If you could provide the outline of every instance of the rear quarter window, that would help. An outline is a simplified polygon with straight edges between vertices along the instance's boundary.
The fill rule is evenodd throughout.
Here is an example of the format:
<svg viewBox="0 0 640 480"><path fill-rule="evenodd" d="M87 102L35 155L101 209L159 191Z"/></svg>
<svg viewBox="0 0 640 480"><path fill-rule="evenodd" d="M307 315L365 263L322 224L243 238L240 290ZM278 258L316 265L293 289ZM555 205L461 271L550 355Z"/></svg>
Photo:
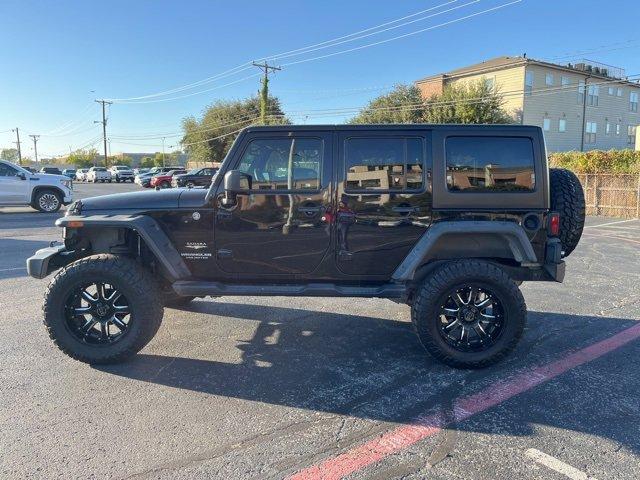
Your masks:
<svg viewBox="0 0 640 480"><path fill-rule="evenodd" d="M453 136L447 138L445 144L446 168L446 181L448 190L454 192L492 193L501 192L530 192L535 190L536 184L534 162L534 150L532 140L528 137Z"/></svg>

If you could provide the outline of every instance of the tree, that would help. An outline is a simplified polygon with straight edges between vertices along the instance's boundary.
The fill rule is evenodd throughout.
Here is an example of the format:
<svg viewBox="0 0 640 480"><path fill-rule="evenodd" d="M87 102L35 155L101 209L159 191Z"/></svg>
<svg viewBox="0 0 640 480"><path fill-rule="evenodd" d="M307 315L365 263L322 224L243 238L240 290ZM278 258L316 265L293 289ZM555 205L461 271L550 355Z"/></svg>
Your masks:
<svg viewBox="0 0 640 480"><path fill-rule="evenodd" d="M132 165L133 159L130 157L126 155L118 155L120 156L115 156L109 157L109 164L112 165L117 165L128 166L130 167Z"/></svg>
<svg viewBox="0 0 640 480"><path fill-rule="evenodd" d="M499 92L480 79L479 81L447 86L441 95L434 95L426 101L422 120L427 123L489 124L496 124L513 123L514 119L502 107L504 101Z"/></svg>
<svg viewBox="0 0 640 480"><path fill-rule="evenodd" d="M78 168L87 168L93 166L97 157L98 157L98 153L96 149L90 149L88 150L77 150L69 155L66 159L66 164L74 165Z"/></svg>
<svg viewBox="0 0 640 480"><path fill-rule="evenodd" d="M499 92L488 86L483 80L459 85L450 85L444 88L443 94L432 96L426 100L422 98L419 90L416 86L397 85L392 92L378 97L370 102L350 123L461 123L465 124L476 123L513 123L515 119L502 109L503 99Z"/></svg>
<svg viewBox="0 0 640 480"><path fill-rule="evenodd" d="M228 101L217 101L205 110L200 121L193 116L183 119L183 126L184 134L181 143L191 160L202 162L221 162L241 129L258 121L260 116L260 99L256 96L244 100ZM274 97L269 97L267 124L288 124L289 122L284 115L278 99Z"/></svg>
<svg viewBox="0 0 640 480"><path fill-rule="evenodd" d="M369 102L367 106L362 109L360 113L348 122L354 124L366 124L405 123L419 123L423 121L423 100L419 89L415 86L401 85L394 86L394 90L389 93L382 95Z"/></svg>
<svg viewBox="0 0 640 480"><path fill-rule="evenodd" d="M146 156L141 158L140 163L140 167L145 168L150 168L156 166L154 161L154 157Z"/></svg>
<svg viewBox="0 0 640 480"><path fill-rule="evenodd" d="M19 159L17 149L13 148L9 148L7 149L2 149L0 152L0 158L3 160L8 161L13 163L17 163Z"/></svg>

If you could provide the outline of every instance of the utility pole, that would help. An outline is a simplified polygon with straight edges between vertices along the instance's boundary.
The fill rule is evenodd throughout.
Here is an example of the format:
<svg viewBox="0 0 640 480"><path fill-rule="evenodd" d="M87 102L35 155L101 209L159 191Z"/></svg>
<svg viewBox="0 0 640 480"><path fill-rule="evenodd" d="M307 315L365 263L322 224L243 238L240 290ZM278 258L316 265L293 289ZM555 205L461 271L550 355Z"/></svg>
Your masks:
<svg viewBox="0 0 640 480"><path fill-rule="evenodd" d="M29 135L33 140L34 146L34 150L35 160L36 166L38 162L37 145L37 142L40 136L41 135Z"/></svg>
<svg viewBox="0 0 640 480"><path fill-rule="evenodd" d="M15 143L17 146L17 151L18 155L19 165L22 165L21 146L21 144L19 134L19 129L17 126L16 128L12 130L16 133L17 140Z"/></svg>
<svg viewBox="0 0 640 480"><path fill-rule="evenodd" d="M108 167L108 162L107 139L106 130L107 120L105 111L106 105L109 105L113 103L105 100L95 100L95 102L102 104L102 121L94 121L94 123L101 123L103 126L103 135L104 149L105 163L105 167Z"/></svg>
<svg viewBox="0 0 640 480"><path fill-rule="evenodd" d="M262 81L262 87L260 93L260 112L261 122L264 126L266 124L266 120L268 103L268 84L269 80L268 77L269 71L280 71L282 67L277 67L268 65L266 61L262 64L254 62L251 64L261 69L264 73Z"/></svg>
<svg viewBox="0 0 640 480"><path fill-rule="evenodd" d="M162 137L162 164L164 168L165 166L165 138L167 137Z"/></svg>

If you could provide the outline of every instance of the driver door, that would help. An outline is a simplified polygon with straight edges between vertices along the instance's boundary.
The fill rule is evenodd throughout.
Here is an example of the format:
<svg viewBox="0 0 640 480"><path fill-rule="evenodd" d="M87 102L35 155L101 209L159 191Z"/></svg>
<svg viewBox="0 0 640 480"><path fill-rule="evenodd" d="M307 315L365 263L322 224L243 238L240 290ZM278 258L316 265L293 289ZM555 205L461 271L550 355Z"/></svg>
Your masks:
<svg viewBox="0 0 640 480"><path fill-rule="evenodd" d="M0 163L0 203L5 204L23 204L28 203L29 181L19 176L20 171L10 165L4 163Z"/></svg>
<svg viewBox="0 0 640 480"><path fill-rule="evenodd" d="M251 177L251 185L246 191L238 195L234 205L223 206L221 200L224 194L223 186L218 190L214 231L216 258L219 268L228 273L253 276L268 276L281 275L286 278L299 274L308 274L318 267L330 247L330 229L326 223L324 214L331 207L330 181L332 146L332 132L310 132L298 131L294 132L258 133L246 139L231 162L230 169L239 170Z"/></svg>

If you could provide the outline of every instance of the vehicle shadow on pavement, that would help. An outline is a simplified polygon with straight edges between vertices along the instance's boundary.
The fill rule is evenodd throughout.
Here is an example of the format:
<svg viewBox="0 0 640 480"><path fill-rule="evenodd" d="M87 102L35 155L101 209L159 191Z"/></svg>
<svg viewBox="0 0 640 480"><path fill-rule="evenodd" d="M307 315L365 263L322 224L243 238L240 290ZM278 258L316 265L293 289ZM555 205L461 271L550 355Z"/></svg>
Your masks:
<svg viewBox="0 0 640 480"><path fill-rule="evenodd" d="M594 343L635 324L634 320L537 312L529 312L529 326L520 345L508 359L492 367L474 371L456 370L436 362L423 351L409 323L370 317L278 307L210 302L195 302L191 310L259 321L253 337L237 345L242 352L240 364L173 356L140 354L126 364L98 367L104 372L151 383L209 394L367 419L406 423L425 413L436 411L452 416L454 398L476 392L515 372L558 359L567 353ZM632 343L601 360L577 369L612 370L611 383L594 385L592 370L581 376L572 371L508 402L517 404L518 420L500 421L495 419L485 425L473 419L452 428L520 436L533 434L535 423L550 423L559 428L584 431L600 436L608 436L634 450L640 451L640 439L629 435L629 428L619 417L640 415L637 392L640 381L633 375L637 368L628 362L630 348L635 348L637 358L638 346ZM601 422L604 410L618 421ZM625 376L634 376L633 380L619 381ZM275 316L281 320L261 320Z"/></svg>
<svg viewBox="0 0 640 480"><path fill-rule="evenodd" d="M26 263L26 259L33 255L39 249L49 246L50 242L37 240L27 240L19 238L4 238L0 237L0 280L27 276Z"/></svg>

